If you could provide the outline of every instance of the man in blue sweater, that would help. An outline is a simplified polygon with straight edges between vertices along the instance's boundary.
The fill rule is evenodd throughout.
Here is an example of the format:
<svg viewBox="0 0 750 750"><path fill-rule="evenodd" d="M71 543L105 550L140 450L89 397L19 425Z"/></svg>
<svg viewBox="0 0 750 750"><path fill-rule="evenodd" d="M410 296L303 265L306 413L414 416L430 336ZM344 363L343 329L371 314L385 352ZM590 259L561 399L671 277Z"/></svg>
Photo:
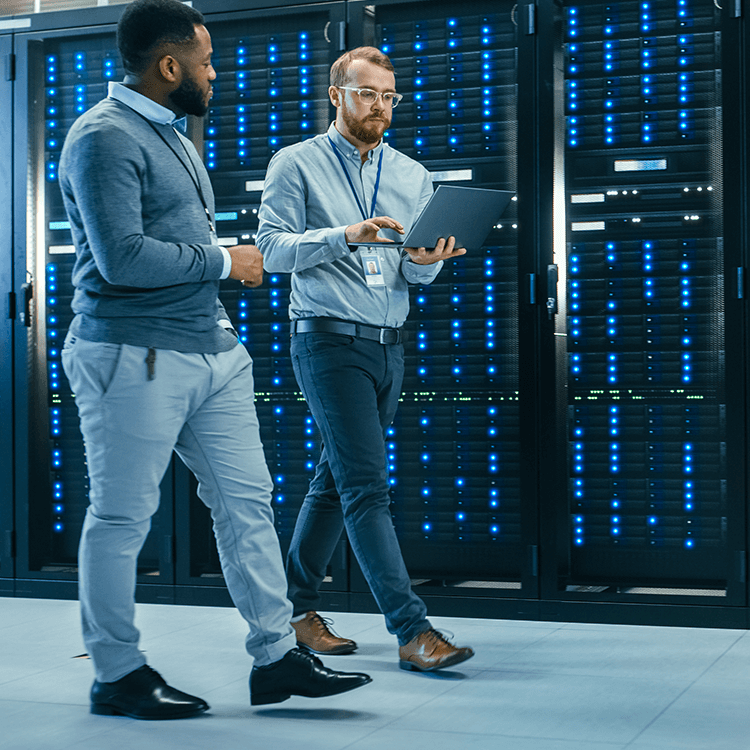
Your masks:
<svg viewBox="0 0 750 750"><path fill-rule="evenodd" d="M184 114L205 115L212 92L211 40L200 13L176 0L137 0L126 7L118 26L118 43L127 75L124 84L111 84L108 97L79 118L69 131L61 158L61 187L76 246L74 318L64 344L63 365L76 397L88 463L90 498L79 549L79 585L84 639L97 675L91 693L91 711L98 714L122 714L140 719L168 719L192 716L208 709L205 701L172 688L145 662L134 621L136 561L159 501L159 486L174 449L199 480L198 494L211 510L224 575L235 604L250 627L245 646L254 661L249 683L252 705L280 702L294 694L315 697L337 694L370 682L368 675L327 670L318 659L296 648L284 572L270 506L272 482L265 462L253 400L252 360L237 338L218 298L219 279L232 278L252 287L262 283L263 266L259 250L251 245L220 248L214 229L214 199L208 176L193 145L173 127Z"/></svg>

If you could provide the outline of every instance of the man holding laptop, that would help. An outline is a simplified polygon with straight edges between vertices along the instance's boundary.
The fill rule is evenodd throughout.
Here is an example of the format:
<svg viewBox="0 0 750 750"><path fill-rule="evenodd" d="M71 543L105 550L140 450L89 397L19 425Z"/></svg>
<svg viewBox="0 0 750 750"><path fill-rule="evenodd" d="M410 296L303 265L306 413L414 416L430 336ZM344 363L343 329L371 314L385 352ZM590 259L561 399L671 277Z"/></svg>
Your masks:
<svg viewBox="0 0 750 750"><path fill-rule="evenodd" d="M357 643L334 635L316 611L320 603L319 588L343 527L389 629L398 639L401 668L428 672L457 664L473 656L471 647L457 648L428 623L425 604L412 590L391 519L384 433L395 416L404 373L402 326L409 312L408 283L429 284L435 279L444 261L465 254L452 237L440 238L434 248L371 246L367 243L396 239L413 223L433 194L431 176L425 168L381 141L401 96L396 93L394 70L389 58L373 47L361 47L343 54L331 68L329 96L338 113L327 133L283 149L271 160L265 182L256 241L269 273L291 273L291 354L296 378L323 437L323 446L316 472L300 512L287 560L287 574L298 643L315 653L342 654L354 652Z"/></svg>

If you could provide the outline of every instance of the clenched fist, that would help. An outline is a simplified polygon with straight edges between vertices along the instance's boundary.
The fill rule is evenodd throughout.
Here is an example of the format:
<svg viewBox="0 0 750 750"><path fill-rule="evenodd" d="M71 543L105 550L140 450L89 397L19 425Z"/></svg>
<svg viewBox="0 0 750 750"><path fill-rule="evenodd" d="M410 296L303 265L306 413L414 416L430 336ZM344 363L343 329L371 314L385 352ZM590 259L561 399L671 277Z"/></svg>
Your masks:
<svg viewBox="0 0 750 750"><path fill-rule="evenodd" d="M244 286L251 287L256 287L261 285L263 280L263 258L257 247L253 245L239 245L227 248L232 260L232 264L229 278L233 279L240 280Z"/></svg>

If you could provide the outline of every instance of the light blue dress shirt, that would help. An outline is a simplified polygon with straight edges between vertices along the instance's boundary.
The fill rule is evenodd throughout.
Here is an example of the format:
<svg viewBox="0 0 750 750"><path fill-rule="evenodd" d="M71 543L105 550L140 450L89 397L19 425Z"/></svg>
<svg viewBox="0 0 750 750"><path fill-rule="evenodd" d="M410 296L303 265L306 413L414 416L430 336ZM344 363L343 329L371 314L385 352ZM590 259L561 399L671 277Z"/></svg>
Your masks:
<svg viewBox="0 0 750 750"><path fill-rule="evenodd" d="M185 129L185 118L178 119L173 111L159 104L153 100L129 88L121 83L110 81L108 85L108 96L121 102L153 122L164 125L169 124L184 133ZM224 258L223 272L220 279L228 278L231 268L231 256L224 247L219 246Z"/></svg>
<svg viewBox="0 0 750 750"><path fill-rule="evenodd" d="M362 206L370 210L381 152L384 156L374 216L390 216L400 222L407 232L433 193L431 175L422 165L381 142L363 164L358 149L344 138L332 124L327 133L282 149L271 160L265 179L256 242L264 257L264 269L271 273L291 273L290 318L331 317L379 326L396 327L402 326L409 312L408 283L430 284L437 275L443 264L422 265L412 262L406 252L397 248L377 247L385 284L381 286L367 286L360 254L374 251L363 247L351 252L345 237L345 228L364 219L330 140L334 142L340 153ZM381 230L380 236L396 239L400 236L391 230Z"/></svg>

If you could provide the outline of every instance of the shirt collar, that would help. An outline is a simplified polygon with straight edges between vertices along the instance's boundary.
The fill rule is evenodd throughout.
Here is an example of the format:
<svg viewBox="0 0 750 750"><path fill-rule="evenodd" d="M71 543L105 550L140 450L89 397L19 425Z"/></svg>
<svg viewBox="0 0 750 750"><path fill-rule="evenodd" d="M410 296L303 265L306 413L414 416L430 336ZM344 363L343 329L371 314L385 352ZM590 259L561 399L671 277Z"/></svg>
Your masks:
<svg viewBox="0 0 750 750"><path fill-rule="evenodd" d="M108 96L124 104L137 112L149 120L158 124L169 124L185 133L186 125L186 117L178 119L173 111L159 104L153 100L127 87L121 83L110 81L108 85Z"/></svg>
<svg viewBox="0 0 750 750"><path fill-rule="evenodd" d="M330 126L328 130L328 135L343 155L356 159L357 163L361 163L360 151L342 135L337 129L334 122ZM368 159L373 160L378 157L383 147L383 142L382 138L378 145L369 152Z"/></svg>

